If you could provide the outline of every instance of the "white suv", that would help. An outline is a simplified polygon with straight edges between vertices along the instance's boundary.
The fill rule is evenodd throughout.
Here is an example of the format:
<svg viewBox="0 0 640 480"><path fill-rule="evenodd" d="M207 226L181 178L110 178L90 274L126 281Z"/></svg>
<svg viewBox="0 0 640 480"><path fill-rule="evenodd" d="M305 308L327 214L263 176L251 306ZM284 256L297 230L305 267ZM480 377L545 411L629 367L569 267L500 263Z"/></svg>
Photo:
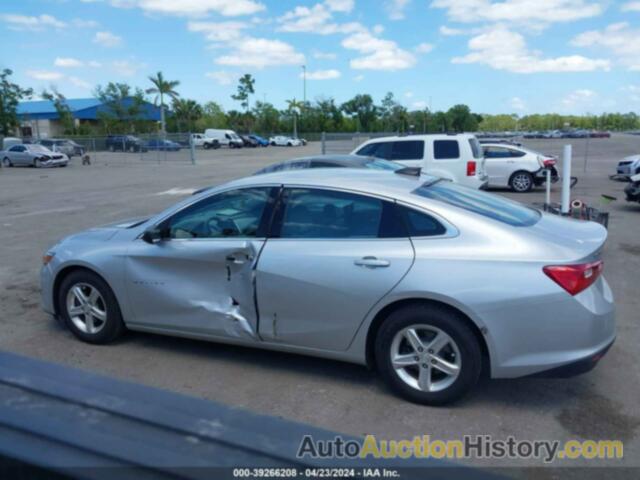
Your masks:
<svg viewBox="0 0 640 480"><path fill-rule="evenodd" d="M471 134L437 134L433 135L421 135L382 137L369 140L355 149L352 154L363 156L371 156L393 161L411 167L421 167L425 173L447 179L474 188L482 188L486 186L488 178L485 172L485 161L482 148L476 137Z"/></svg>

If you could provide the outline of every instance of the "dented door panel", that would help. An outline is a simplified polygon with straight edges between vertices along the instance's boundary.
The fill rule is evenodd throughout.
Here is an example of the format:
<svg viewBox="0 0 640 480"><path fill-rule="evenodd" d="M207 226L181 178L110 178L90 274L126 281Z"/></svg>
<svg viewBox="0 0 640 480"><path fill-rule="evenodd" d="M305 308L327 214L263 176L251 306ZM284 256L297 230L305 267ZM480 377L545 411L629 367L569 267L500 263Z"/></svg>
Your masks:
<svg viewBox="0 0 640 480"><path fill-rule="evenodd" d="M150 245L142 241L135 241L127 255L126 264L127 290L134 323L195 333L230 337L257 338L257 315L254 299L254 266L265 239L174 239Z"/></svg>

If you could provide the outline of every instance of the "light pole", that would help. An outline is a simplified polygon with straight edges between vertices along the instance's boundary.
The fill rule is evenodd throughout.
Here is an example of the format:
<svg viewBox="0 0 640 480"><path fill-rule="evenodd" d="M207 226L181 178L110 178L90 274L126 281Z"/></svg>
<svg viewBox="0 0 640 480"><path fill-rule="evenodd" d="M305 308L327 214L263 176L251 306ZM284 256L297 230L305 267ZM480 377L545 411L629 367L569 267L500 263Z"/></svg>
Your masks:
<svg viewBox="0 0 640 480"><path fill-rule="evenodd" d="M306 105L306 65L302 65L301 67L303 72L303 105Z"/></svg>

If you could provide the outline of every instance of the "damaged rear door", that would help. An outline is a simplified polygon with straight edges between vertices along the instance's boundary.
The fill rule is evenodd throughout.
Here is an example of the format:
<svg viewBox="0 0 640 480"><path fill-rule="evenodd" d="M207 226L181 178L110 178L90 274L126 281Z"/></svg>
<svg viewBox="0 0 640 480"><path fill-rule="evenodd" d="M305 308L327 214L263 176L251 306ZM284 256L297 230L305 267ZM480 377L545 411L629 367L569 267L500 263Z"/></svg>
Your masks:
<svg viewBox="0 0 640 480"><path fill-rule="evenodd" d="M126 266L129 298L134 317L129 324L165 330L178 330L186 333L233 337L257 338L257 314L254 297L254 268L265 240L266 225L277 187L253 187L218 193L186 207L162 222L158 227L162 233L162 240L152 244L137 239L128 252Z"/></svg>

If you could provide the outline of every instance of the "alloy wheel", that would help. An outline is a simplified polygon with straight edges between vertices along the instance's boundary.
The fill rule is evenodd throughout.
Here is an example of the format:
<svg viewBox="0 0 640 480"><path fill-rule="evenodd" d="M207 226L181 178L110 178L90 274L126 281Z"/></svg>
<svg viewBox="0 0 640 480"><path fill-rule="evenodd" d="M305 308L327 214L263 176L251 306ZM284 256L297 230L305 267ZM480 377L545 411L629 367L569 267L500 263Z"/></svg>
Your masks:
<svg viewBox="0 0 640 480"><path fill-rule="evenodd" d="M461 357L459 349L455 341L444 331L434 326L422 324L416 324L403 329L397 332L392 341L390 351L391 363L398 377L405 383L415 389L425 392L436 392L444 390L452 385L459 376L461 369Z"/></svg>
<svg viewBox="0 0 640 480"><path fill-rule="evenodd" d="M88 334L95 334L101 331L106 324L107 318L107 309L105 301L99 291L93 286L86 283L77 283L70 288L67 294L66 303L67 310L69 317L75 326L81 331Z"/></svg>
<svg viewBox="0 0 640 480"><path fill-rule="evenodd" d="M530 175L523 173L515 175L512 181L512 184L515 190L519 192L523 192L528 191L531 187L531 180Z"/></svg>

